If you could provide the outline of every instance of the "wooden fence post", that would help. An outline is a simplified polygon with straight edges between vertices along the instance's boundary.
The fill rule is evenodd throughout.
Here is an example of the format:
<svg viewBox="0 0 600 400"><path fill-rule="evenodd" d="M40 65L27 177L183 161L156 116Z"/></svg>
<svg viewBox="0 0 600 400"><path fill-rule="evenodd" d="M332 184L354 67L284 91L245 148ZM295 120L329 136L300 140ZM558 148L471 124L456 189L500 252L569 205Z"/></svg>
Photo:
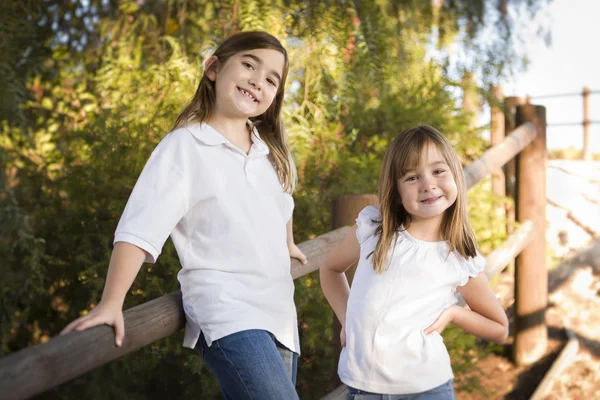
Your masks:
<svg viewBox="0 0 600 400"><path fill-rule="evenodd" d="M505 136L505 117L501 105L503 101L503 87L498 85L499 86L492 86L490 90L491 94L490 107L490 140L492 146L496 146L504 140ZM494 169L492 176L492 191L496 196L506 197L506 185L504 172L501 167L495 170ZM500 209L502 210L496 210L502 215L506 215L506 209Z"/></svg>
<svg viewBox="0 0 600 400"><path fill-rule="evenodd" d="M518 221L532 220L535 225L535 237L516 259L515 280L515 332L513 348L513 359L517 365L529 365L535 362L545 354L547 346L547 328L545 324L545 315L548 293L548 272L546 266L546 169L547 159L546 136L546 111L544 106L527 105L517 106L516 121L517 125L531 121L536 127L538 133L533 142L517 155L517 200L516 215Z"/></svg>
<svg viewBox="0 0 600 400"><path fill-rule="evenodd" d="M507 225L506 230L509 235L514 231L516 200L516 158L513 158L505 164L504 169L503 167L505 178L505 192L507 197L513 199L514 204L506 206L506 217ZM517 127L516 120L516 107L525 103L524 99L520 97L511 96L504 99L504 122L505 136L507 136ZM514 262L511 262L506 270L510 273L514 273Z"/></svg>
<svg viewBox="0 0 600 400"><path fill-rule="evenodd" d="M586 85L583 89L583 128L584 132L583 141L583 159L587 161L592 160L591 149L590 151L589 130L590 123L589 116L589 101L590 89Z"/></svg>
<svg viewBox="0 0 600 400"><path fill-rule="evenodd" d="M362 194L360 195L343 195L335 198L332 205L332 230L345 226L353 226L360 211L365 207L371 205L378 205L378 196L371 194ZM333 342L335 365L335 375L337 378L337 366L341 350L340 337L340 333L341 325L334 314L333 321ZM357 265L353 265L346 274L348 280L351 285L355 270Z"/></svg>

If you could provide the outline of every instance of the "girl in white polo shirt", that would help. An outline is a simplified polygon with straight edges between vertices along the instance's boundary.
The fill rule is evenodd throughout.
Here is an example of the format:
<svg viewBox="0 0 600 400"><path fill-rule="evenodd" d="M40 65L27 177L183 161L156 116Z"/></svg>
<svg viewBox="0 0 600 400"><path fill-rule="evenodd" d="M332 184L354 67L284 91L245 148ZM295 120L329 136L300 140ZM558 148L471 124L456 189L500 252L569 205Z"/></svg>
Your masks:
<svg viewBox="0 0 600 400"><path fill-rule="evenodd" d="M485 259L478 253L476 241L468 220L467 190L460 162L450 143L441 133L429 126L418 126L404 131L395 138L384 156L378 189L380 208L368 206L359 213L355 229L329 253L320 269L321 284L326 297L342 325L341 338L343 348L338 369L340 379L347 385L350 399L454 399L453 376L449 356L440 334L448 323L454 323L466 331L488 340L501 341L507 337L508 325L506 314L490 289L484 272ZM344 273L354 263L359 263L350 289ZM468 303L470 310L457 306L457 290Z"/></svg>
<svg viewBox="0 0 600 400"><path fill-rule="evenodd" d="M290 255L306 263L305 257L294 243L292 236L293 191L296 175L281 117L288 63L287 51L275 37L263 32L244 32L232 36L222 43L205 63L205 70L193 99L178 118L173 129L160 143L151 155L132 192L117 228L105 287L101 302L85 316L74 321L61 332L80 331L99 324L114 326L116 346L121 346L125 333L122 310L124 298L143 262L155 262L168 236L172 238L182 266L179 276L186 322L184 346L195 349L204 359L215 375L226 399L296 399L295 382L299 347L296 312L293 298L294 286L290 271Z"/></svg>

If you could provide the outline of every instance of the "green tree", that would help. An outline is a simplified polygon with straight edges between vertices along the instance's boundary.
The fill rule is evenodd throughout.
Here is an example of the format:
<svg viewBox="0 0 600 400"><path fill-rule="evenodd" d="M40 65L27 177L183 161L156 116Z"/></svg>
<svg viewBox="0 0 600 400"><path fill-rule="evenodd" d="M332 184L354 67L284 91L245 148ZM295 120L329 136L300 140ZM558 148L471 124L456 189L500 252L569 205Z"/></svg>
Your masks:
<svg viewBox="0 0 600 400"><path fill-rule="evenodd" d="M452 68L478 70L484 81L497 80L517 58L511 50L519 31L517 21L510 20L509 1L399 1L185 0L71 0L67 2L29 1L2 3L0 22L6 40L0 42L1 133L0 140L0 254L1 354L45 341L99 301L110 255L114 231L129 194L149 154L171 126L179 111L193 94L203 69L201 63L224 37L241 30L262 29L280 37L289 51L291 63L284 114L300 176L296 200L295 234L298 243L330 230L330 201L338 194L375 192L380 161L388 143L402 128L419 123L433 124L447 134L466 164L487 147L458 106L457 83ZM163 396L218 398L218 388L199 357L181 346L181 334L176 334L40 396L44 398L72 398L84 393L91 398L142 398ZM332 315L321 293L316 273L295 282L302 348L298 387L302 398L318 398L333 387ZM157 265L144 265L125 302L128 308L177 289L179 262L169 241ZM471 192L473 222L483 248L489 250L502 238L503 221L489 225L489 210L494 200L481 186ZM449 47L458 44L472 62L463 66L453 61ZM512 4L535 13L543 1ZM489 36L488 29L503 33Z"/></svg>

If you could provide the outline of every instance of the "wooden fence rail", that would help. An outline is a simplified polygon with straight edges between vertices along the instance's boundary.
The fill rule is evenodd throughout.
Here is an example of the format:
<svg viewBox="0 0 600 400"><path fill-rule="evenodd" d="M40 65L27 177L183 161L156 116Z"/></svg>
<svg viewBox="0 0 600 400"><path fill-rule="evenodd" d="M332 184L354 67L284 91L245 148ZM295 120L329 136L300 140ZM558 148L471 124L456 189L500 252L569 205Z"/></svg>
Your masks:
<svg viewBox="0 0 600 400"><path fill-rule="evenodd" d="M536 127L531 123L527 122L517 128L500 143L486 151L481 157L468 166L464 168L465 178L469 189L484 178L492 173L496 169L501 167L514 157L533 141L536 136Z"/></svg>
<svg viewBox="0 0 600 400"><path fill-rule="evenodd" d="M184 327L185 321L182 305L181 292L177 291L124 311L126 336L122 346L118 348L114 345L114 328L104 325L95 327L82 332L75 332L53 338L46 343L33 346L0 358L0 399L23 399L28 398L75 378L178 331ZM346 233L350 228L345 226L298 245L309 260L304 266L296 260L292 260L291 272L294 279L310 273L318 269L326 254Z"/></svg>
<svg viewBox="0 0 600 400"><path fill-rule="evenodd" d="M181 294L179 291L161 297L128 310L124 314L127 335L120 349L114 346L114 333L112 328L107 326L98 326L82 332L73 332L63 336L54 337L46 343L33 346L0 358L0 392L5 399L22 399L30 397L68 381L182 329L185 322L182 306ZM464 169L465 177L469 188L511 159L536 138L536 127L530 123L524 123L507 136L504 141L485 152L483 156ZM298 245L310 261L304 266L296 260L292 260L291 272L294 279L305 275L317 270L326 254L336 243L340 241L350 228L342 227ZM534 231L532 222L526 222L500 247L487 256L488 264L486 272L490 278L496 275L533 239ZM336 393L344 391L336 388Z"/></svg>

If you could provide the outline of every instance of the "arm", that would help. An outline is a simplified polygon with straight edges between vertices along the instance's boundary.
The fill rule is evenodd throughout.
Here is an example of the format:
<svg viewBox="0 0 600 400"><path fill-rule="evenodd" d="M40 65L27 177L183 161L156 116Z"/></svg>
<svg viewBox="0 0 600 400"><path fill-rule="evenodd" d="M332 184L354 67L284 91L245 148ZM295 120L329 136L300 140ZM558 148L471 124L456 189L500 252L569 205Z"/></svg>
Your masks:
<svg viewBox="0 0 600 400"><path fill-rule="evenodd" d="M60 334L62 335L71 331L81 331L97 325L106 324L114 327L115 331L115 344L120 348L124 335L124 323L122 309L125 297L144 261L146 256L145 251L135 245L125 242L117 242L111 255L108 272L102 298L98 305L91 310L88 314L77 319L72 322L63 329Z"/></svg>
<svg viewBox="0 0 600 400"><path fill-rule="evenodd" d="M453 322L466 331L487 340L499 342L505 340L508 335L508 329L509 325L507 316L500 303L489 287L489 282L485 273L480 273L475 277L470 279L466 285L458 288L459 293L462 295L470 310L458 307L455 318Z"/></svg>
<svg viewBox="0 0 600 400"><path fill-rule="evenodd" d="M488 279L484 273L480 273L475 277L470 279L466 285L458 288L459 293L463 296L470 310L456 306L451 307L443 312L433 325L426 329L424 333L430 333L434 330L441 332L447 323L452 322L466 331L487 340L498 342L505 340L508 335L508 320L505 312L497 299L489 287Z"/></svg>
<svg viewBox="0 0 600 400"><path fill-rule="evenodd" d="M346 322L346 312L350 289L345 273L352 265L358 262L360 255L360 247L356 235L356 224L353 229L346 235L344 239L333 248L327 255L320 268L320 281L323 292L326 298L336 315L343 328Z"/></svg>
<svg viewBox="0 0 600 400"><path fill-rule="evenodd" d="M295 258L299 260L303 264L307 264L307 258L297 246L294 242L293 233L293 217L290 217L290 219L286 225L286 229L287 243L289 253L291 258Z"/></svg>
<svg viewBox="0 0 600 400"><path fill-rule="evenodd" d="M73 321L62 330L61 335L73 331L82 331L91 327L103 324L115 327L115 345L120 346L125 335L122 309L125 297L146 258L153 260L157 258L165 242L174 228L199 198L194 188L198 184L197 175L202 173L191 160L197 157L197 153L189 150L195 142L190 135L171 132L161 140L144 167L130 195L115 232L115 245L112 252L102 299L88 314ZM146 251L128 241L128 236L134 236L147 245Z"/></svg>

